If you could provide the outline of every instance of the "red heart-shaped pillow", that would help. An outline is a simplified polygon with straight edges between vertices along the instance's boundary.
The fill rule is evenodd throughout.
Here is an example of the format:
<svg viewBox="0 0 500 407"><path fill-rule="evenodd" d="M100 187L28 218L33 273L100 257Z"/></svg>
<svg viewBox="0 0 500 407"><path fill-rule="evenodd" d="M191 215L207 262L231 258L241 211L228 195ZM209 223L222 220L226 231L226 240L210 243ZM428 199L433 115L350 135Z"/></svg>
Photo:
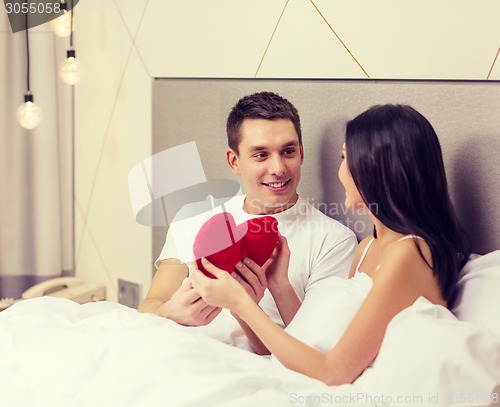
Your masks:
<svg viewBox="0 0 500 407"><path fill-rule="evenodd" d="M214 216L204 223L200 229L194 241L193 252L197 260L198 267L205 272L200 260L203 256L207 258L218 267L231 273L236 263L240 260L239 256L241 241L244 235L237 228L233 217L230 213L222 212Z"/></svg>
<svg viewBox="0 0 500 407"><path fill-rule="evenodd" d="M260 266L261 266L269 259L276 245L278 237L278 222L273 216L262 216L264 217L253 218L237 226L240 234L244 234L240 250L240 260L248 256Z"/></svg>
<svg viewBox="0 0 500 407"><path fill-rule="evenodd" d="M200 258L205 257L217 267L226 271L232 273L235 266L241 259L248 257L255 261L261 267L271 255L276 244L278 236L278 222L274 217L266 216L251 219L237 226L232 215L225 211L214 216L204 223L197 235L194 242L193 251L199 268L206 276L214 277L203 268Z"/></svg>

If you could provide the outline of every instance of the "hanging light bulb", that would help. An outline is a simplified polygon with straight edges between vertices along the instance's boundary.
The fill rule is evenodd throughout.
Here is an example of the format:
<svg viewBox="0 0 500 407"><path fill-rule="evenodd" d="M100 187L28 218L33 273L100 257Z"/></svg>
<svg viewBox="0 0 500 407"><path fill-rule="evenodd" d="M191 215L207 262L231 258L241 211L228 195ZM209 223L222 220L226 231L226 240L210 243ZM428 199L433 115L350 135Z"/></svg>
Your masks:
<svg viewBox="0 0 500 407"><path fill-rule="evenodd" d="M29 92L25 94L24 99L25 102L19 106L16 112L16 118L19 123L23 128L28 129L32 129L38 126L42 119L42 112L38 105L33 102L33 95Z"/></svg>
<svg viewBox="0 0 500 407"><path fill-rule="evenodd" d="M84 69L80 61L76 57L76 53L73 47L73 21L74 13L71 13L70 24L70 48L67 52L67 56L65 60L59 65L59 77L64 83L72 85L76 84L82 80L83 74ZM73 5L73 0L72 1L71 5Z"/></svg>
<svg viewBox="0 0 500 407"><path fill-rule="evenodd" d="M67 11L67 5L64 1L60 3L60 8L63 13L62 15L50 21L50 29L56 36L61 37L68 37L71 33L74 28L74 21L72 21L72 11Z"/></svg>
<svg viewBox="0 0 500 407"><path fill-rule="evenodd" d="M30 90L30 54L28 22L28 13L25 14L25 28L26 50L26 80L27 90L24 96L24 103L19 106L16 112L16 119L23 128L28 129L34 129L39 125L42 119L42 112L38 105L35 104L33 100L33 96ZM24 3L28 5L28 2Z"/></svg>
<svg viewBox="0 0 500 407"><path fill-rule="evenodd" d="M73 85L77 83L82 79L83 75L83 67L80 61L76 57L75 50L67 50L67 58L60 64L59 69L59 76L62 81L67 84Z"/></svg>

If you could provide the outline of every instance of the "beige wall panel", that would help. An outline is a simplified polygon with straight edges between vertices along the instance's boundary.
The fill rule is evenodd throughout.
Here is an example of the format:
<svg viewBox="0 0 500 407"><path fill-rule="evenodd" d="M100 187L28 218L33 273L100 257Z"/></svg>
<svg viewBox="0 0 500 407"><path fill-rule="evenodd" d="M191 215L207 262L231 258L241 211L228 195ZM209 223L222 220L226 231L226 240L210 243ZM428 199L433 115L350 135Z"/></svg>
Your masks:
<svg viewBox="0 0 500 407"><path fill-rule="evenodd" d="M121 17L131 36L134 37L140 25L144 10L149 0L115 0L116 7Z"/></svg>
<svg viewBox="0 0 500 407"><path fill-rule="evenodd" d="M147 7L137 38L137 45L150 73L153 77L176 76L253 77L254 76L285 3L284 1L259 0L250 2L246 1L222 0L213 1L195 0L178 1L150 0Z"/></svg>
<svg viewBox="0 0 500 407"><path fill-rule="evenodd" d="M79 3L75 12L75 18L78 30L75 34L77 56L85 66L85 78L75 86L76 98L76 137L75 144L76 156L75 193L85 212L89 204L96 175L99 169L102 146L105 140L117 93L122 82L123 72L130 54L132 43L113 2L107 1L86 0Z"/></svg>
<svg viewBox="0 0 500 407"><path fill-rule="evenodd" d="M442 79L485 79L494 54L500 44L500 2L493 0L482 1L480 5L476 2L464 0L446 0L438 1L430 0L410 1L390 0L368 1L355 0L343 1L315 0L315 4L331 25L373 78L419 78Z"/></svg>
<svg viewBox="0 0 500 407"><path fill-rule="evenodd" d="M489 79L494 80L500 80L500 48L499 48L496 53L490 68L488 72L489 78Z"/></svg>
<svg viewBox="0 0 500 407"><path fill-rule="evenodd" d="M87 226L90 230L112 282L116 283L119 277L140 283L144 286L149 283L149 272L151 268L151 229L139 224L135 220L130 202L128 179L128 173L135 164L151 154L151 124L150 120L151 102L151 80L147 74L137 54L133 52L126 69L123 82L118 95L103 150L103 158L96 177L95 189L87 217ZM80 263L87 254L82 251L79 256ZM100 282L106 284L108 279L102 277ZM107 286L110 291L113 287Z"/></svg>
<svg viewBox="0 0 500 407"><path fill-rule="evenodd" d="M341 43L321 16L309 1L290 0L272 40L258 73L258 77L265 78L288 78L292 77L299 78L303 77L316 78L341 77L346 78L367 78L366 74L356 60Z"/></svg>

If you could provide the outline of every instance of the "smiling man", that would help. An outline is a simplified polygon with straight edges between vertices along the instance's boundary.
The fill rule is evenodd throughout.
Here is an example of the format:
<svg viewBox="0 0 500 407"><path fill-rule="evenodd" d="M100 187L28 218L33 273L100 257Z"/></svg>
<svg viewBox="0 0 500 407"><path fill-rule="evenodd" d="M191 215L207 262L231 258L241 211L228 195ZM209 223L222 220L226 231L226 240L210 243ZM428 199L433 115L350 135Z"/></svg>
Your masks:
<svg viewBox="0 0 500 407"><path fill-rule="evenodd" d="M248 213L259 214L271 214L288 209L297 202L298 196L296 191L300 178L300 170L303 160L303 148L296 131L293 123L290 119L280 118L272 120L255 118L247 118L241 124L240 128L233 137L237 140L235 144L230 138L230 143L234 146L228 149L226 154L228 163L233 172L241 177L246 196L245 203L245 208Z"/></svg>
<svg viewBox="0 0 500 407"><path fill-rule="evenodd" d="M291 250L290 265L273 264L265 271L250 260L239 262L233 275L246 289L265 312L280 326L287 326L296 313L310 288L331 276L347 277L357 241L352 231L338 222L322 214L297 193L304 156L300 119L296 108L287 100L273 92L262 92L243 97L238 101L229 114L226 128L229 148L226 152L226 160L231 170L240 177L245 194L237 196L226 203L224 209L232 214L237 224L258 216L271 215L277 219L279 231L285 238L279 238L277 250ZM139 307L139 311L153 313L170 319L182 325L206 326L203 331L225 342L264 354L268 352L245 323L223 310L207 305L187 279L193 261L192 252L193 243L198 230L207 219L206 215L194 216L182 224L182 233L175 233L175 221L170 227L163 250L155 264L158 268L146 297Z"/></svg>

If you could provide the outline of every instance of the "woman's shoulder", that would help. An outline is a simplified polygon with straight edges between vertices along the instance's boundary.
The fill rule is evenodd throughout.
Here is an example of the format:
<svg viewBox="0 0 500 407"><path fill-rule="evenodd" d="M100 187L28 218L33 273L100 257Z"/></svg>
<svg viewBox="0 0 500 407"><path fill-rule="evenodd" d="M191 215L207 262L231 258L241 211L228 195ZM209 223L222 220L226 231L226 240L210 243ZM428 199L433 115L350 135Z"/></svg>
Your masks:
<svg viewBox="0 0 500 407"><path fill-rule="evenodd" d="M360 259L363 253L371 242L375 239L373 235L369 235L361 240L356 248L355 257L358 256L358 260Z"/></svg>
<svg viewBox="0 0 500 407"><path fill-rule="evenodd" d="M380 264L381 269L383 269L388 273L401 273L408 277L408 275L412 270L419 271L423 269L432 270L432 256L430 246L420 237L408 235L392 243L383 254Z"/></svg>
<svg viewBox="0 0 500 407"><path fill-rule="evenodd" d="M409 238L394 242L383 254L379 269L373 279L373 286L384 292L398 292L399 298L405 298L412 303L417 297L422 296L436 304L446 306L446 302L443 298L441 289L432 268L433 266L431 250L429 246L423 239L414 237L413 239Z"/></svg>
<svg viewBox="0 0 500 407"><path fill-rule="evenodd" d="M397 240L388 248L387 253L393 256L415 257L416 256L421 258L423 256L429 262L432 260L430 247L424 239L418 236L414 235L407 235Z"/></svg>

